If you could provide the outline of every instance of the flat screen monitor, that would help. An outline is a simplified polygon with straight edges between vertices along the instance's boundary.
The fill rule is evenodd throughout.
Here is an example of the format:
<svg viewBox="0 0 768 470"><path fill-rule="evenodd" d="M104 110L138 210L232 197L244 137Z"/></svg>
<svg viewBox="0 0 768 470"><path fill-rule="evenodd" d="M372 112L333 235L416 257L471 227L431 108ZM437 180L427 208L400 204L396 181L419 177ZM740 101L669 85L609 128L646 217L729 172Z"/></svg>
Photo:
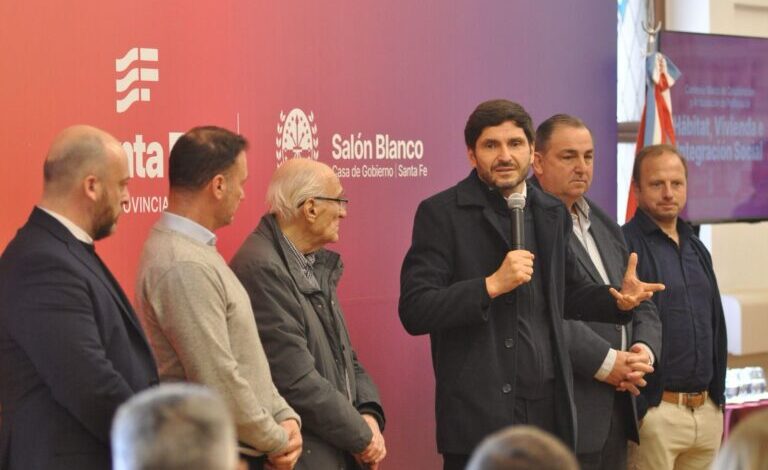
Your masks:
<svg viewBox="0 0 768 470"><path fill-rule="evenodd" d="M768 39L665 31L660 33L659 48L677 67L682 74L671 89L672 109L677 145L688 161L689 170L687 207L682 216L695 224L740 221L768 220Z"/></svg>

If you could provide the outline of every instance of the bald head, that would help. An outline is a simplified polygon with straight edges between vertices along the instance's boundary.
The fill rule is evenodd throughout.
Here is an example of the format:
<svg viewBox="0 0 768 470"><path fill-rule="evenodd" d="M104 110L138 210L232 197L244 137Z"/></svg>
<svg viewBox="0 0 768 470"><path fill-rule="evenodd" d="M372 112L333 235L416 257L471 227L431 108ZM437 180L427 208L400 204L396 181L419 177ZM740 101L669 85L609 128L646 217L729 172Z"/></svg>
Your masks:
<svg viewBox="0 0 768 470"><path fill-rule="evenodd" d="M290 222L299 214L299 206L309 198L324 195L329 181L337 181L337 177L330 167L318 161L301 158L296 158L283 163L275 172L270 181L267 192L267 200L271 213L275 214L279 219Z"/></svg>
<svg viewBox="0 0 768 470"><path fill-rule="evenodd" d="M116 155L126 157L118 141L108 133L94 127L85 125L76 125L63 130L53 141L44 164L44 190L46 194L60 194L67 193L80 183L85 176L89 174L101 175L107 165Z"/></svg>
<svg viewBox="0 0 768 470"><path fill-rule="evenodd" d="M44 164L44 191L39 206L65 217L81 228L95 240L106 237L114 231L117 221L123 210L123 205L128 202L129 194L127 186L130 179L130 172L127 157L120 143L108 133L94 127L83 125L77 125L64 130L54 139Z"/></svg>

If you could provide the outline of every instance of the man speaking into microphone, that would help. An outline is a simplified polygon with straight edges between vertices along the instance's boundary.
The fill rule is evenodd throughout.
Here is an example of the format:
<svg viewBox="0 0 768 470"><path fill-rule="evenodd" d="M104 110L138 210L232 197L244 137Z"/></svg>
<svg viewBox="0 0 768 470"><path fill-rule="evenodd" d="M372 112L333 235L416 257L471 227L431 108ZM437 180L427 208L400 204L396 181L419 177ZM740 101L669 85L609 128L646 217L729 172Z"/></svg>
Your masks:
<svg viewBox="0 0 768 470"><path fill-rule="evenodd" d="M412 242L402 266L399 314L405 329L413 335L430 334L436 383L437 443L446 470L463 469L474 447L487 435L510 424L530 424L555 434L574 449L576 440L572 373L563 318L620 323L631 320L629 311L664 285L643 283L635 277L636 256L631 257L620 289L594 283L579 268L567 245L567 235L572 231L570 217L561 201L525 183L534 149L534 132L531 118L521 105L503 99L481 103L470 116L465 127L466 154L473 169L469 176L456 185L421 202L415 217ZM526 200L522 209L513 207L521 196Z"/></svg>

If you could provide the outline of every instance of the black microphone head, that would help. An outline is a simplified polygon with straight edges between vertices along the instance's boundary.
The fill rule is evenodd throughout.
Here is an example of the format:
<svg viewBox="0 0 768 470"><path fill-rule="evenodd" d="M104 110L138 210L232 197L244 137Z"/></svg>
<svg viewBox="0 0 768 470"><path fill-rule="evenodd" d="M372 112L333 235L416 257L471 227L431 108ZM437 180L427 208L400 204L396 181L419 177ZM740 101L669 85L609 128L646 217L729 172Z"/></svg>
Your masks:
<svg viewBox="0 0 768 470"><path fill-rule="evenodd" d="M513 210L517 209L522 210L524 209L526 201L526 197L521 193L512 193L506 200L508 209Z"/></svg>

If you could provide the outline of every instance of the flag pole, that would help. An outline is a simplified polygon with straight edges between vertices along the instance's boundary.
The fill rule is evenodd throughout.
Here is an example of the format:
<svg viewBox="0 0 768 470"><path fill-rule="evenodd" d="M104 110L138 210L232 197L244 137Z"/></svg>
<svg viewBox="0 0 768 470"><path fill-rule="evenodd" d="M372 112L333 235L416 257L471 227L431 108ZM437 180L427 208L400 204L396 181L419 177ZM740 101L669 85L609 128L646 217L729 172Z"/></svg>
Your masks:
<svg viewBox="0 0 768 470"><path fill-rule="evenodd" d="M655 20L655 0L646 0L646 18L642 23L642 28L648 34L646 55L646 96L636 142L636 154L647 145L666 143L674 145L675 139L672 117L671 102L669 89L679 75L677 68L662 54L658 52L657 36L662 26L661 22ZM631 183L628 191L625 221L629 221L633 216L637 207L637 203Z"/></svg>
<svg viewBox="0 0 768 470"><path fill-rule="evenodd" d="M648 34L646 56L650 56L657 52L657 35L661 28L661 22L656 22L655 17L655 0L646 0L646 19L642 24L643 30Z"/></svg>

